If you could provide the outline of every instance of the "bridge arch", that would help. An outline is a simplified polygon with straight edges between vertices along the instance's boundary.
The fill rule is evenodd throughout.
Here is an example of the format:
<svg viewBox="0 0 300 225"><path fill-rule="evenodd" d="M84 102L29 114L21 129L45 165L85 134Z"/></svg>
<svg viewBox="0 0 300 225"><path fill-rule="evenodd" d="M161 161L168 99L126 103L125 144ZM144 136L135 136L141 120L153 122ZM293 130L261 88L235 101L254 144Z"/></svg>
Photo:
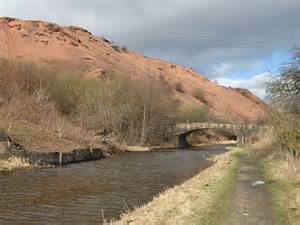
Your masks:
<svg viewBox="0 0 300 225"><path fill-rule="evenodd" d="M238 139L238 134L232 130L225 129L223 128L196 128L198 129L193 129L186 132L182 133L178 135L177 136L177 147L182 149L183 148L189 147L192 146L189 142L188 139L189 135L190 135L198 131L206 131L213 130L225 133L222 135L228 134L228 136L231 136L233 141L234 140L237 141Z"/></svg>
<svg viewBox="0 0 300 225"><path fill-rule="evenodd" d="M189 145L186 139L187 135L194 132L198 130L209 129L222 130L236 136L238 144L243 144L252 142L253 138L258 139L262 132L264 132L269 127L255 124L229 124L207 123L176 123L178 124L168 125L164 127L168 134L169 138L178 148L183 148Z"/></svg>

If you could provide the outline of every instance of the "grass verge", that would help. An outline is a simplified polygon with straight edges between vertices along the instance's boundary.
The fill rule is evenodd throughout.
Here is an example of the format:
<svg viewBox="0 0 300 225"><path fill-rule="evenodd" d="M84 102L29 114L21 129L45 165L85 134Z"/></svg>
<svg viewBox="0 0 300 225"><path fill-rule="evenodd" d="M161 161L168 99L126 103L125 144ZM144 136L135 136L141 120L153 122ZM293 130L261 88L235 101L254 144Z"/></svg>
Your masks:
<svg viewBox="0 0 300 225"><path fill-rule="evenodd" d="M194 217L192 217L188 220L189 224L197 224L201 225L203 224L208 225L212 225L219 224L226 215L230 212L231 206L231 202L233 197L234 189L236 185L237 177L237 170L239 166L239 162L238 158L234 158L233 161L225 175L213 186L203 191L207 191L207 196L212 199L210 207L203 207L203 203L200 199L196 206L195 211L196 212Z"/></svg>
<svg viewBox="0 0 300 225"><path fill-rule="evenodd" d="M274 157L269 155L261 160L263 167L263 171L266 179L272 181L267 184L268 189L272 194L272 198L273 206L277 219L279 225L300 225L300 187L299 170L298 174L290 171L284 160L274 158Z"/></svg>
<svg viewBox="0 0 300 225"><path fill-rule="evenodd" d="M225 214L229 213L232 198L237 178L237 170L239 166L239 160L234 155L236 151L236 150L226 153L217 157L215 164L184 183L168 190L162 193L146 205L136 209L132 212L128 212L122 216L121 220L113 224L137 224L141 225L146 224L156 225L195 224L207 224L207 225L220 223Z"/></svg>

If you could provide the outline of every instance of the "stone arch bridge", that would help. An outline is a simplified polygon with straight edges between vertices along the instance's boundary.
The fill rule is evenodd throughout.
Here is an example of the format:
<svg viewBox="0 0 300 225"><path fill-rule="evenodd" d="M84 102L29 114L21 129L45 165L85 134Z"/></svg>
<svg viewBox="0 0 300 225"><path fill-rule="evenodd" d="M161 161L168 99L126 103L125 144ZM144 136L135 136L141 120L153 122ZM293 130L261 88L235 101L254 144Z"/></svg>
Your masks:
<svg viewBox="0 0 300 225"><path fill-rule="evenodd" d="M232 124L210 123L205 123L198 122L194 123L179 123L170 125L160 126L160 132L156 132L161 134L163 131L163 136L166 141L173 144L179 148L183 148L188 147L187 136L192 133L199 130L212 129L222 130L232 135L236 136L237 144L245 144L255 142L253 141L258 140L262 133L266 131L267 126L254 124Z"/></svg>

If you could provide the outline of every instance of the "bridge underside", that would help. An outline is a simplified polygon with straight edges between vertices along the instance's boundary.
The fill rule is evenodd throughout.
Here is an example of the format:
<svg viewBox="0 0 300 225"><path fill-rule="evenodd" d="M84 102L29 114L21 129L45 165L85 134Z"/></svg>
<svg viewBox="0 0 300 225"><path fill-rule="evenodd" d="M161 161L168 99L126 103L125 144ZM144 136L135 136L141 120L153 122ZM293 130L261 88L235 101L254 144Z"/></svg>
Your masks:
<svg viewBox="0 0 300 225"><path fill-rule="evenodd" d="M264 133L269 128L265 126L262 126L254 124L227 124L205 123L178 123L180 124L168 125L160 127L157 131L151 132L154 134L160 134L158 135L153 135L152 139L163 139L167 143L171 144L179 148L185 148L189 146L187 138L188 135L196 131L210 129L223 131L235 136L238 145L244 144L253 143L257 141L263 132Z"/></svg>
<svg viewBox="0 0 300 225"><path fill-rule="evenodd" d="M189 147L190 145L187 140L187 135L183 134L182 134L178 136L177 139L177 148L180 148L181 149Z"/></svg>
<svg viewBox="0 0 300 225"><path fill-rule="evenodd" d="M191 146L187 140L187 139L186 135L180 135L175 137L173 142L177 148L182 149L186 148L191 147ZM244 137L246 136L237 136L237 137L236 141L237 145L252 144L256 142L257 142L258 138L254 136Z"/></svg>
<svg viewBox="0 0 300 225"><path fill-rule="evenodd" d="M257 133L249 132L242 132L235 134L232 132L224 131L227 132L235 138L230 139L233 140L235 140L238 146L239 145L255 143L258 139ZM192 146L189 142L187 137L192 133L196 131L191 131L189 132L177 135L175 135L173 139L176 146L176 147L181 149L186 148ZM203 129L198 129L201 130ZM203 130L205 130L204 128Z"/></svg>
<svg viewBox="0 0 300 225"><path fill-rule="evenodd" d="M200 144L204 144L217 143L221 141L237 141L237 138L238 139L236 135L230 132L224 130L218 129L210 129L205 128L203 129L198 129L187 132L176 136L175 139L175 143L178 148L186 148L192 146L194 146Z"/></svg>

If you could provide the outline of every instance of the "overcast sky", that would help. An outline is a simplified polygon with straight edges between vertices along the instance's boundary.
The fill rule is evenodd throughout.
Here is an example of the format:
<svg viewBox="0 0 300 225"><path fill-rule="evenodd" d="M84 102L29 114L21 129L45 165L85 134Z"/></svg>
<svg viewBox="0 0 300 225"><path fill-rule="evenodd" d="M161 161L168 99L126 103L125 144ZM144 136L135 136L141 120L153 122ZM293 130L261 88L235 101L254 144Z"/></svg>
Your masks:
<svg viewBox="0 0 300 225"><path fill-rule="evenodd" d="M290 56L290 49L296 46L300 46L300 0L0 0L0 16L18 17L22 19L31 19L52 21L64 25L77 25L85 27L96 35L105 37L121 45L125 45L129 48L149 56L160 58L191 67L211 79L216 80L221 84L234 87L239 86L248 88L264 98L263 83L270 78L270 74L275 73L280 64L288 60Z"/></svg>

